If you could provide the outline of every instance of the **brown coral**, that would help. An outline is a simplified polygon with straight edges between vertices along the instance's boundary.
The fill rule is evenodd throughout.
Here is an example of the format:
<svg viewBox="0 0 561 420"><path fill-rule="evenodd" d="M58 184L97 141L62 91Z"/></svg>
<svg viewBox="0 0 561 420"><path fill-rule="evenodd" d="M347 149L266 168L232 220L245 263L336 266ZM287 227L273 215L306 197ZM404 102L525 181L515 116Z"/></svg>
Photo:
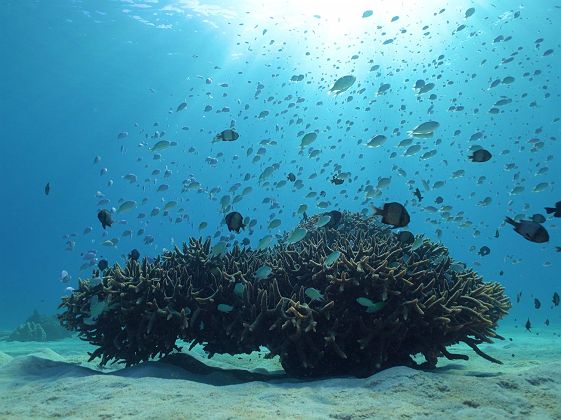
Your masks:
<svg viewBox="0 0 561 420"><path fill-rule="evenodd" d="M499 337L495 332L497 321L507 313L510 303L499 283L485 283L473 270L460 270L449 257L446 247L426 240L417 250L400 242L394 233L361 214L345 213L337 220L321 228L314 227L318 217L308 219L301 225L309 230L306 238L290 246L282 241L271 249L259 251L237 247L222 256L211 255L210 240L189 239L189 244L163 254L152 264L130 260L124 268L116 264L105 272L99 285L83 280L76 292L63 299L60 320L69 329L79 331L81 337L99 347L91 355L91 360L100 356L102 365L113 359L130 365L173 352L177 338L196 344L201 343L210 356L216 353L249 353L265 345L273 356L278 355L285 370L293 376L317 376L331 374L353 374L360 377L396 364L416 365L411 356L420 353L425 357L424 367L434 367L440 355L452 359L468 359L465 355L450 354L445 347L460 342L466 343L479 355L493 362L501 363L476 347ZM92 296L106 303L106 309L95 319L91 319ZM370 312L356 300L361 297L385 304L381 310ZM256 280L253 275L262 264L271 267L273 272L264 280ZM341 254L331 266L324 265L325 257L337 249ZM312 287L323 295L323 299L311 299L305 291Z"/></svg>

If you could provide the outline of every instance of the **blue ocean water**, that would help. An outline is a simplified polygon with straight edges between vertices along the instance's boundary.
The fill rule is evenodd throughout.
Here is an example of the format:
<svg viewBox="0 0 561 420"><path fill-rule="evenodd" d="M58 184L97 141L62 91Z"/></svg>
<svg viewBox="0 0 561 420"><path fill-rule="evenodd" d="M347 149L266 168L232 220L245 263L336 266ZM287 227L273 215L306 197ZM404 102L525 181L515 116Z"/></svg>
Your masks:
<svg viewBox="0 0 561 420"><path fill-rule="evenodd" d="M42 313L54 313L62 295L91 273L91 267L80 269L89 250L113 263L134 248L151 257L191 236L235 239L225 228L222 198L228 195L233 208L257 223L234 237L238 240L248 237L254 247L263 236L292 230L299 221L298 206L306 203L308 215L331 209L359 211L391 201L404 203L412 217L408 229L448 246L451 256L475 268L486 280L501 281L515 305L503 323L523 327L528 317L537 331L560 326L560 307L552 307L552 295L559 287L561 233L556 218L545 216L551 240L543 245L527 241L503 223L505 216L528 218L561 200L559 152L560 54L559 36L560 6L550 1L357 2L285 1L276 2L242 1L5 1L0 6L0 115L2 150L0 155L2 211L1 223L0 329L14 329L36 309ZM432 138L412 138L422 149L410 157L399 144L417 126L427 120L440 123ZM118 208L120 199L136 201L135 209L115 215L116 223L104 231L96 217L100 208ZM357 77L352 88L336 96L328 92L338 78L346 75ZM470 148L476 144L492 152L492 159L484 163L469 162ZM241 135L235 142L212 142L217 133L232 127ZM150 149L159 139L178 143L156 154ZM428 93L418 93L413 89L418 79L435 85ZM380 147L368 148L365 144L378 133L388 137ZM291 171L303 183L301 188L281 183ZM301 137L308 132L318 133L312 145L300 148ZM337 173L350 173L341 186L329 182ZM62 269L72 275L69 284L59 281ZM392 177L389 185L377 189L380 178ZM283 224L268 230L269 221L278 217ZM418 187L425 198L420 204L412 193ZM163 207L172 200L178 203L163 216ZM483 245L492 249L488 256L477 255ZM274 172L264 180L259 178L269 166ZM134 183L122 178L128 174L136 175ZM200 186L181 192L195 180ZM542 302L541 309L534 308L534 297ZM117 237L117 246L102 245Z"/></svg>

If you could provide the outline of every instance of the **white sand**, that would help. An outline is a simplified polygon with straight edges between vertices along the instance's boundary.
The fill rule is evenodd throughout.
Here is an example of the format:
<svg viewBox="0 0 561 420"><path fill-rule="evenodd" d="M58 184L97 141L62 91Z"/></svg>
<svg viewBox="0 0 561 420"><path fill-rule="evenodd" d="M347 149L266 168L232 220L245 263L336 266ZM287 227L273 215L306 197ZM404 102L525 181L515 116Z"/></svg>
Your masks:
<svg viewBox="0 0 561 420"><path fill-rule="evenodd" d="M93 347L76 339L44 343L0 342L0 419L13 419L58 417L69 418L89 418L136 417L160 419L191 418L322 418L475 418L479 419L530 418L561 418L561 337L549 329L537 335L518 329L504 330L500 333L514 340L481 347L485 352L504 361L504 365L494 365L478 357L469 348L459 345L451 351L470 355L470 361L445 362L442 358L436 371L428 372L401 367L392 368L365 379L338 378L310 381L300 381L285 376L276 360L264 360L261 354L240 357L218 356L207 360L200 348L196 348L188 355L180 354L162 362L152 362L126 369L99 369L95 363L87 363L87 352Z"/></svg>

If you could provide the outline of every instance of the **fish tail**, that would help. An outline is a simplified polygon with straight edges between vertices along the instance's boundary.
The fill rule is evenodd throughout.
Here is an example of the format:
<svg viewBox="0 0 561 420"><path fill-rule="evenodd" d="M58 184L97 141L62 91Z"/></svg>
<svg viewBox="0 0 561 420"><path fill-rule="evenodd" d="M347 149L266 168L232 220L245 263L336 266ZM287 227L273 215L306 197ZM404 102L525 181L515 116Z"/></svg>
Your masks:
<svg viewBox="0 0 561 420"><path fill-rule="evenodd" d="M556 212L556 208L548 207L546 207L545 210L547 214L551 214L555 212Z"/></svg>
<svg viewBox="0 0 561 420"><path fill-rule="evenodd" d="M372 209L374 213L374 215L383 215L383 209L376 207L373 205L371 205Z"/></svg>
<svg viewBox="0 0 561 420"><path fill-rule="evenodd" d="M517 225L516 221L511 218L507 216L505 219L505 222L510 224L514 226L518 226Z"/></svg>

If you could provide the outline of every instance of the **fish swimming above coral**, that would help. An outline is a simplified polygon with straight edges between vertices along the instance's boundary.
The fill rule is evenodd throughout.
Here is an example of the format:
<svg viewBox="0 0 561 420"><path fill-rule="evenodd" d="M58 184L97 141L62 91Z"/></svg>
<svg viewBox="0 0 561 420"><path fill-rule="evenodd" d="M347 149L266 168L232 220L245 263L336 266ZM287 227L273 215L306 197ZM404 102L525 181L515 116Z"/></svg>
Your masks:
<svg viewBox="0 0 561 420"><path fill-rule="evenodd" d="M415 241L415 237L414 236L411 232L407 231L400 231L397 235L397 237L400 242L404 244L411 244Z"/></svg>
<svg viewBox="0 0 561 420"><path fill-rule="evenodd" d="M310 133L307 133L301 138L300 147L303 148L313 143L317 138L317 133L313 132L308 132Z"/></svg>
<svg viewBox="0 0 561 420"><path fill-rule="evenodd" d="M329 91L329 93L331 93L335 95L338 95L348 90L355 83L356 79L356 77L352 75L346 75L336 80L334 84Z"/></svg>
<svg viewBox="0 0 561 420"><path fill-rule="evenodd" d="M473 162L481 163L486 162L492 158L492 154L487 150L482 148L481 149L475 150L469 158L469 159Z"/></svg>
<svg viewBox="0 0 561 420"><path fill-rule="evenodd" d="M560 201L555 204L555 207L546 207L545 209L548 215L549 214L553 214L553 216L557 218L561 217L561 201Z"/></svg>
<svg viewBox="0 0 561 420"><path fill-rule="evenodd" d="M505 222L510 224L514 226L514 230L520 235L529 241L537 243L544 243L549 241L549 234L545 228L541 224L534 222L530 220L522 220L518 222L509 217L506 217Z"/></svg>
<svg viewBox="0 0 561 420"><path fill-rule="evenodd" d="M231 129L226 129L228 130L224 130L215 136L212 143L221 141L226 142L231 142L235 141L239 138L239 134L235 131Z"/></svg>
<svg viewBox="0 0 561 420"><path fill-rule="evenodd" d="M129 252L129 253L127 257L136 261L138 261L140 257L140 252L135 248Z"/></svg>
<svg viewBox="0 0 561 420"><path fill-rule="evenodd" d="M407 133L412 137L419 137L421 138L432 137L434 133L440 126L439 122L433 121L428 121L420 124Z"/></svg>
<svg viewBox="0 0 561 420"><path fill-rule="evenodd" d="M100 259L98 262L97 266L100 271L103 271L108 268L108 261L105 259Z"/></svg>
<svg viewBox="0 0 561 420"><path fill-rule="evenodd" d="M399 203L395 202L391 202L389 203L385 203L382 208L378 208L373 206L374 215L378 216L382 216L381 222L385 224L391 225L395 228L400 227L404 227L408 225L410 221L410 216L404 206Z"/></svg>
<svg viewBox="0 0 561 420"><path fill-rule="evenodd" d="M242 215L238 212L229 212L225 217L225 221L229 231L234 231L239 234L240 230L245 228L245 224L243 223L243 219Z"/></svg>
<svg viewBox="0 0 561 420"><path fill-rule="evenodd" d="M179 112L183 110L187 107L187 103L185 102L183 102L179 104L176 109L176 112Z"/></svg>
<svg viewBox="0 0 561 420"><path fill-rule="evenodd" d="M108 225L110 228L113 223L112 217L110 212L105 209L103 209L99 211L97 215L98 219L102 225L103 229L105 229Z"/></svg>
<svg viewBox="0 0 561 420"><path fill-rule="evenodd" d="M337 175L333 175L332 180L331 178L330 182L335 185L340 185L344 183L344 179L342 178Z"/></svg>
<svg viewBox="0 0 561 420"><path fill-rule="evenodd" d="M478 255L482 256L486 256L490 254L491 251L489 247L485 246L481 247L478 253Z"/></svg>
<svg viewBox="0 0 561 420"><path fill-rule="evenodd" d="M546 217L541 214L534 214L531 218L532 221L536 223L545 223L546 221Z"/></svg>

